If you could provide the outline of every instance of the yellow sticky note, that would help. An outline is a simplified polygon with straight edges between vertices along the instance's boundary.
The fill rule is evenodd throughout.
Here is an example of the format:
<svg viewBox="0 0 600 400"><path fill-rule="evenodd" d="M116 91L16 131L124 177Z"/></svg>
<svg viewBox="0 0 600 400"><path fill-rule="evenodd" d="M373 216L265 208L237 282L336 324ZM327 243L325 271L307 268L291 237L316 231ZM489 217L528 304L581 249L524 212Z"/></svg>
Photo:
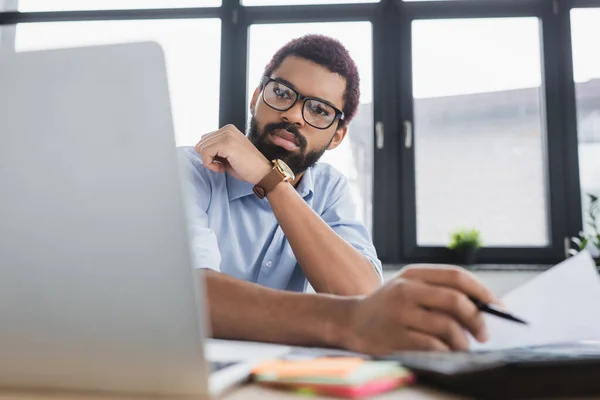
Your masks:
<svg viewBox="0 0 600 400"><path fill-rule="evenodd" d="M277 360L265 362L257 366L253 371L254 374L275 376L280 378L295 377L304 377L313 376L345 378L352 374L363 364L364 360L360 358L344 357L334 357L332 358L320 358L305 360Z"/></svg>

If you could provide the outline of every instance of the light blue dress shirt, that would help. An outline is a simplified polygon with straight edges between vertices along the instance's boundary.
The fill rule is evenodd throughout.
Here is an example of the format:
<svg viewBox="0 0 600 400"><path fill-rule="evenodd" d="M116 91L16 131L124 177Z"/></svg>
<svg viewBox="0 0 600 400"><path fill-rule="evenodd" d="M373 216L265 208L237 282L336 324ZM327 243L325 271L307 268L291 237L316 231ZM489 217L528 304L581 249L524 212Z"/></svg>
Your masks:
<svg viewBox="0 0 600 400"><path fill-rule="evenodd" d="M306 291L307 280L266 198L261 200L252 191L253 185L237 179L226 173L216 173L205 168L200 157L192 147L180 147L179 152L188 178L185 183L188 219L195 266L222 272L236 278L276 289L296 291ZM355 218L355 207L346 178L329 164L318 163L306 171L296 189L308 204L334 231L368 258L381 278L381 266L367 228Z"/></svg>

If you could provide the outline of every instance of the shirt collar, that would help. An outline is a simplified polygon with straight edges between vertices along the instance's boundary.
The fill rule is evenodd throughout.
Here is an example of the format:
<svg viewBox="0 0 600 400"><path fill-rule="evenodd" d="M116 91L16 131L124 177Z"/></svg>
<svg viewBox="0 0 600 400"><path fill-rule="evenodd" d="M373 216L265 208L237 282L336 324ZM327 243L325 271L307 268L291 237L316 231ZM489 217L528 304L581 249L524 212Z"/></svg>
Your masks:
<svg viewBox="0 0 600 400"><path fill-rule="evenodd" d="M314 166L308 168L302 177L296 189L301 196L305 199L314 191Z"/></svg>
<svg viewBox="0 0 600 400"><path fill-rule="evenodd" d="M228 173L226 173L227 191L228 189L229 200L231 201L250 195L254 195L253 189L253 185L250 183L236 179ZM306 199L314 190L314 167L310 167L304 174L297 187L296 188L299 194Z"/></svg>

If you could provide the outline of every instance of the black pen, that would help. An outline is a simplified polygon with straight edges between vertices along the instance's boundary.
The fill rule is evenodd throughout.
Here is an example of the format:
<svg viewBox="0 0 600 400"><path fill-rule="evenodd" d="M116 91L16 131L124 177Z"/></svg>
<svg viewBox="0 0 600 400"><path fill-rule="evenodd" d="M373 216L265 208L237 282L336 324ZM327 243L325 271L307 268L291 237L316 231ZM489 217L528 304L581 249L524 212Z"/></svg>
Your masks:
<svg viewBox="0 0 600 400"><path fill-rule="evenodd" d="M499 317L505 319L526 325L529 324L523 320L509 314L505 312L501 311L497 308L495 306L484 303L474 298L469 296L469 299L476 305L479 310Z"/></svg>

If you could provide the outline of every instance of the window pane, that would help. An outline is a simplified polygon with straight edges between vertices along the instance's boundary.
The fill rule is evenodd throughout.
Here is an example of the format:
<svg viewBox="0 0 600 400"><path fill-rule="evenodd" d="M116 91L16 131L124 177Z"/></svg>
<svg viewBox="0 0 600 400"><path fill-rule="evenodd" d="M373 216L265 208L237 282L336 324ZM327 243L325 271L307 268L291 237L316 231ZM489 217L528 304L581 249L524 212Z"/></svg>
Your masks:
<svg viewBox="0 0 600 400"><path fill-rule="evenodd" d="M241 4L245 6L263 6L286 5L296 5L319 4L338 4L361 3L376 3L381 0L241 0Z"/></svg>
<svg viewBox="0 0 600 400"><path fill-rule="evenodd" d="M325 153L321 161L331 164L348 178L353 196L357 206L357 215L370 230L372 222L373 139L372 70L372 26L370 22L341 22L339 23L284 24L252 25L249 31L249 75L247 91L249 104L251 95L258 84L265 68L271 58L278 49L292 39L310 33L323 34L337 39L344 44L357 64L361 81L360 87L361 95L358 113L350 124L348 134L340 146L336 149Z"/></svg>
<svg viewBox="0 0 600 400"><path fill-rule="evenodd" d="M413 70L417 219L417 240L419 245L447 245L452 231L461 227L478 228L486 246L544 246L549 244L546 195L544 131L542 127L541 94L541 66L539 22L536 18L501 18L493 19L437 20L415 21L413 25Z"/></svg>
<svg viewBox="0 0 600 400"><path fill-rule="evenodd" d="M43 49L151 40L158 42L164 49L167 66L177 144L182 145L196 144L202 134L218 129L220 62L220 19L187 20L104 21L84 22L63 22L18 24L16 35L16 51L39 50Z"/></svg>
<svg viewBox="0 0 600 400"><path fill-rule="evenodd" d="M25 12L36 11L58 11L81 10L98 10L121 9L141 9L164 8L204 7L217 7L221 5L221 0L19 0L18 5L19 11Z"/></svg>
<svg viewBox="0 0 600 400"><path fill-rule="evenodd" d="M572 38L574 69L574 76L576 83L579 150L579 164L584 216L588 206L586 194L590 193L600 196L600 58L598 54L598 45L597 40L600 36L600 8L574 9L571 14L572 24Z"/></svg>

